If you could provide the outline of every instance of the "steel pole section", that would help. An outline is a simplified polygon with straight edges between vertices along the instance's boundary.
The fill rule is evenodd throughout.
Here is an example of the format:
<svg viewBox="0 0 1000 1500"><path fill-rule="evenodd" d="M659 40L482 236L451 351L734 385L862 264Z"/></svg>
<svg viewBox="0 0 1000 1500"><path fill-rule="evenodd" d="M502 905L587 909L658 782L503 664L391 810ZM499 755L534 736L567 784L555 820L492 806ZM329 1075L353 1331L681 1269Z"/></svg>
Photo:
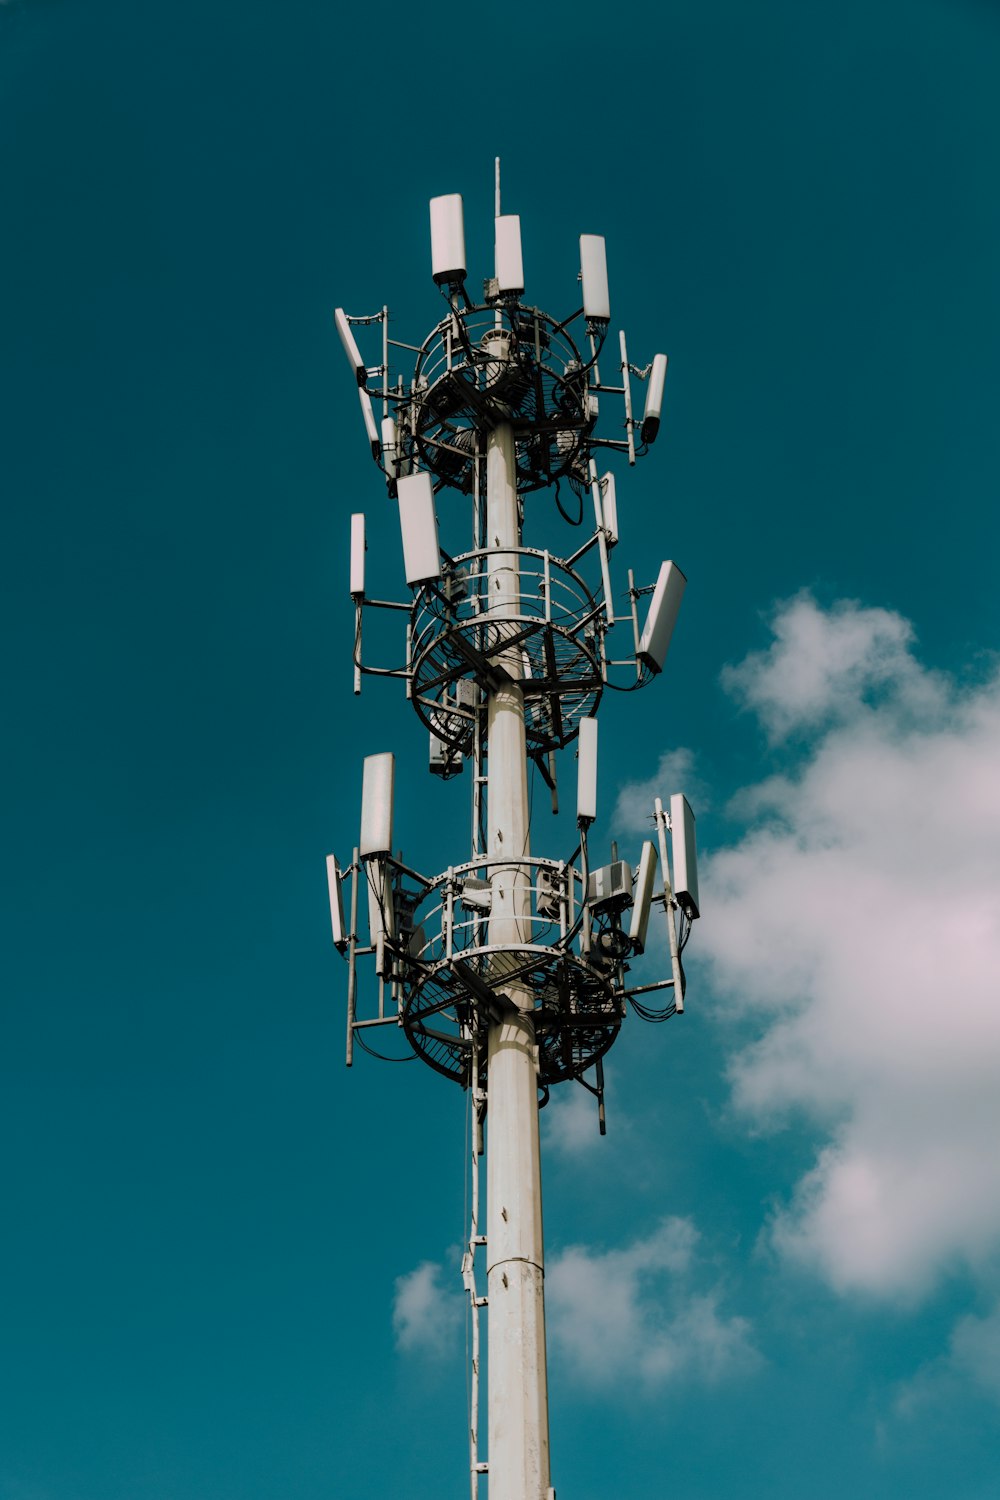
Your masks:
<svg viewBox="0 0 1000 1500"><path fill-rule="evenodd" d="M488 1463L490 1500L546 1500L550 1479L543 1275L544 1268L538 1100L531 990L513 983L504 990L513 1004L510 1013L490 1024L488 1036L487 1248L488 1295ZM491 866L490 943L515 948L530 940L531 881L525 861L530 854L524 709L519 652L515 649L496 658L512 679L488 694L488 856L501 861L508 856L515 864ZM486 515L491 619L509 618L519 612L519 526L514 437L511 425L503 422L488 433ZM497 339L497 354L502 358L506 347Z"/></svg>

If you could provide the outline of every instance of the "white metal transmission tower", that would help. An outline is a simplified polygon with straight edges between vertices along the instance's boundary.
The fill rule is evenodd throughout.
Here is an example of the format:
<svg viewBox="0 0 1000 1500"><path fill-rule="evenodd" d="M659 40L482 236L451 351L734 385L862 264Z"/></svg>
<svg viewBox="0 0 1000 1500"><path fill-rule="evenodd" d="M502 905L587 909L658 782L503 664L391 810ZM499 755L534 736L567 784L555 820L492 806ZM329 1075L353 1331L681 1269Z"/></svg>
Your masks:
<svg viewBox="0 0 1000 1500"><path fill-rule="evenodd" d="M611 320L604 241L596 235L580 236L582 307L558 319L525 302L519 218L501 213L497 163L494 271L478 303L468 297L462 199L453 194L430 201L432 274L447 304L444 316L419 347L390 339L388 308L369 316L334 315L356 381L371 451L397 504L409 601L373 600L366 591L364 515L352 516L350 589L355 605L355 692L365 673L400 678L429 735L431 771L447 780L471 761L471 857L436 875L422 875L393 854L393 754L365 758L360 839L347 866L327 858L334 943L348 961L347 1063L374 1027L398 1027L418 1057L471 1092L471 1223L463 1270L472 1316L470 1491L487 1475L490 1500L545 1500L552 1495L549 1459L538 1112L555 1084L576 1079L595 1094L604 1134L603 1060L630 1009L651 1021L683 1010L682 950L698 908L693 815L680 792L651 808L654 838L643 843L634 871L624 859L593 869L587 833L596 816L598 707L606 687L637 688L661 673L685 583L678 566L664 561L651 585L637 587L630 569L622 614L616 615L610 573L619 524L613 473L599 474L596 453L615 453L632 465L658 435L667 361L658 354L644 370L629 364L624 332L614 357L615 379L605 384L599 367ZM556 753L577 741L577 847L567 859L535 854L530 847L528 765L533 763L556 797ZM593 530L568 558L523 542L524 518L537 519L532 493L551 488L566 521L564 498L583 516L593 506ZM399 665L378 667L363 657L363 622L369 610L400 611ZM633 984L632 961L644 950L652 904L666 914L670 977ZM440 545L437 502L446 488L469 498L465 547L451 554ZM487 1308L488 1458L479 1456L479 1316ZM486 1126L487 1226L480 1234L479 1170ZM642 418L633 411L633 380L646 383ZM619 413L616 436L598 430L613 404ZM381 337L373 365L359 351L365 338ZM361 958L371 960L375 981L359 989ZM367 910L368 940L359 931L359 893ZM486 1293L476 1271L485 1258Z"/></svg>

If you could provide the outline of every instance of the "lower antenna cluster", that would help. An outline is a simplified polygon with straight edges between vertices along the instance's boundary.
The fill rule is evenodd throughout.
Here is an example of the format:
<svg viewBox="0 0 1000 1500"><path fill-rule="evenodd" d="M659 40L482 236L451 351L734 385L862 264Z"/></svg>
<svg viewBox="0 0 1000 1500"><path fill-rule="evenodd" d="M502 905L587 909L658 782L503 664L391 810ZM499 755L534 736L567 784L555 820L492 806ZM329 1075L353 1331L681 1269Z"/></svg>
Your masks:
<svg viewBox="0 0 1000 1500"><path fill-rule="evenodd" d="M664 1020L683 1009L685 983L679 957L698 911L693 814L683 795L677 794L669 816L657 798L652 815L658 838L643 843L635 871L614 852L610 864L590 869L586 829L568 860L481 855L434 876L424 876L386 852L355 852L345 872L331 856L327 859L334 941L348 961L348 1065L358 1032L387 1025L401 1030L414 1053L439 1072L468 1088L474 1073L484 1086L489 1073L485 1045L489 1025L503 1013L508 991L529 995L537 1046L537 1080L542 1090L569 1079L581 1080L612 1046L630 1005L644 1019ZM630 983L631 963L647 947L650 910L656 904L665 915L670 953L677 956L670 977L640 985ZM393 776L384 767L393 757L384 754L367 758L362 829L392 824L383 799ZM516 942L491 941L489 920L498 881L516 891L519 930ZM369 1005L358 1004L358 960L371 960L376 981ZM680 893L671 882L666 838L672 827ZM344 923L344 882L349 882L351 923ZM659 1008L644 997L670 991ZM367 933L360 931L362 907L368 912ZM591 774L581 761L581 776Z"/></svg>

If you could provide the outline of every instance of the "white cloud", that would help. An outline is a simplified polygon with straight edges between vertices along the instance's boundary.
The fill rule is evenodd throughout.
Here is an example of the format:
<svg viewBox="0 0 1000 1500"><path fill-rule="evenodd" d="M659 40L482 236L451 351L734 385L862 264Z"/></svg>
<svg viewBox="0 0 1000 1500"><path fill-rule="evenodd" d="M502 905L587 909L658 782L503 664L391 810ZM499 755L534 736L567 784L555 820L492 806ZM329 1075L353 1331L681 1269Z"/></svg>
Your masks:
<svg viewBox="0 0 1000 1500"><path fill-rule="evenodd" d="M719 1314L720 1289L697 1290L693 1252L699 1235L688 1219L668 1218L651 1235L620 1248L601 1251L585 1246L571 1246L551 1260L546 1272L546 1305L554 1356L562 1360L567 1376L592 1389L654 1387L679 1374L711 1382L755 1368L760 1360L749 1339L749 1324L743 1319Z"/></svg>
<svg viewBox="0 0 1000 1500"><path fill-rule="evenodd" d="M653 803L658 795L666 805L674 792L684 791L690 800L697 799L702 809L706 806L707 796L693 769L694 759L690 750L682 748L666 752L661 755L656 772L645 781L625 783L619 790L611 824L618 833L641 833L651 837Z"/></svg>
<svg viewBox="0 0 1000 1500"><path fill-rule="evenodd" d="M968 1316L960 1320L953 1331L951 1343L951 1360L954 1367L1000 1404L1000 1303L998 1303L986 1317Z"/></svg>
<svg viewBox="0 0 1000 1500"><path fill-rule="evenodd" d="M649 1235L612 1250L574 1244L548 1260L545 1278L546 1317L551 1357L563 1363L562 1375L593 1391L655 1389L676 1375L712 1383L757 1368L761 1360L750 1339L750 1325L745 1319L720 1313L722 1294L704 1257L693 1255L700 1236L689 1219L667 1218ZM428 1260L397 1280L393 1319L398 1348L406 1352L439 1356L453 1353L465 1301L456 1288L447 1287L443 1265Z"/></svg>
<svg viewBox="0 0 1000 1500"><path fill-rule="evenodd" d="M898 1390L894 1406L894 1415L924 1421L929 1411L948 1411L955 1402L967 1403L971 1394L982 1396L1000 1405L1000 1301L985 1316L971 1315L959 1319L952 1332L947 1353L927 1364Z"/></svg>
<svg viewBox="0 0 1000 1500"><path fill-rule="evenodd" d="M436 1355L451 1353L466 1305L458 1275L454 1275L451 1286L445 1284L445 1268L436 1262L425 1261L410 1272L396 1279L393 1312L393 1324L397 1345L402 1351L413 1352L420 1351Z"/></svg>
<svg viewBox="0 0 1000 1500"><path fill-rule="evenodd" d="M863 701L887 701L899 712L920 715L941 710L947 696L943 680L920 666L911 654L913 627L898 614L881 608L864 608L851 601L842 601L828 611L821 610L806 592L784 604L771 622L775 639L767 651L752 653L741 664L723 669L723 686L757 714L773 742L796 730L807 730L841 719L853 719Z"/></svg>
<svg viewBox="0 0 1000 1500"><path fill-rule="evenodd" d="M734 1058L731 1073L736 1106L757 1127L777 1125L799 1110L824 1127L825 1145L771 1225L772 1242L783 1256L820 1272L836 1289L899 1298L917 1298L955 1265L976 1266L1000 1247L1000 871L1000 678L968 690L922 667L913 653L912 629L896 614L845 603L826 613L804 595L781 608L774 621L775 644L726 672L726 683L758 716L773 741L794 733L809 737L797 771L750 788L735 805L751 822L745 837L704 861L704 917L692 945L708 955L715 987L757 1026L758 1039Z"/></svg>
<svg viewBox="0 0 1000 1500"><path fill-rule="evenodd" d="M572 1157L593 1149L599 1136L598 1105L593 1095L580 1086L554 1091L548 1104L540 1117L545 1147L562 1156Z"/></svg>

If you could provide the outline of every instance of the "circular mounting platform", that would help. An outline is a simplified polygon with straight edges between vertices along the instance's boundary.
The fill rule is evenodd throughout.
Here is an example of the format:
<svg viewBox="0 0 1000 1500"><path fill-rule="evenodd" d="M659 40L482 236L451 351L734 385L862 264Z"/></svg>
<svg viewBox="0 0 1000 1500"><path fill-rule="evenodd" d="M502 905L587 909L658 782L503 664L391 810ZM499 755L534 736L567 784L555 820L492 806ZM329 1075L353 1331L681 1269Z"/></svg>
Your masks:
<svg viewBox="0 0 1000 1500"><path fill-rule="evenodd" d="M613 1046L623 1019L622 1009L608 981L577 958L539 947L516 950L472 950L464 956L477 977L494 989L516 982L530 986L535 997L533 1020L539 1052L539 1083L547 1086L580 1075ZM469 1078L473 1012L478 1017L477 1034L485 1037L488 1018L480 1004L454 975L444 960L416 984L407 984L402 1024L413 1050L437 1071L464 1084ZM480 1060L480 1075L486 1070Z"/></svg>
<svg viewBox="0 0 1000 1500"><path fill-rule="evenodd" d="M524 696L526 740L533 752L561 748L577 735L580 720L595 713L604 687L603 652L603 617L599 604L578 574L546 552L521 548L499 552L478 550L460 556L442 585L425 585L416 592L411 617L411 691L418 713L435 736L465 754L471 751L478 709L478 695L507 673L516 679ZM515 574L519 599L517 611L495 619L490 612L490 585L500 568L508 584Z"/></svg>
<svg viewBox="0 0 1000 1500"><path fill-rule="evenodd" d="M468 1083L473 1038L485 1039L491 1012L490 991L501 1007L509 990L532 992L532 1014L539 1051L539 1083L546 1086L580 1075L612 1046L622 1023L625 1008L615 989L616 965L580 955L573 947L578 928L581 875L571 866L548 860L504 860L471 862L438 879L414 914L415 927L406 956L399 960L397 972L402 991L400 1008L403 1028L414 1051L435 1070L462 1083ZM519 871L529 908L522 920L523 941L517 946L490 944L487 939L490 870ZM481 1077L487 1064L480 1058Z"/></svg>
<svg viewBox="0 0 1000 1500"><path fill-rule="evenodd" d="M517 485L521 492L545 486L564 476L587 483L587 439L596 418L587 387L590 362L584 360L564 325L536 308L500 305L472 307L448 314L429 336L418 354L410 396L397 411L404 453L447 485L469 494L474 488L478 430L507 420L515 432Z"/></svg>

